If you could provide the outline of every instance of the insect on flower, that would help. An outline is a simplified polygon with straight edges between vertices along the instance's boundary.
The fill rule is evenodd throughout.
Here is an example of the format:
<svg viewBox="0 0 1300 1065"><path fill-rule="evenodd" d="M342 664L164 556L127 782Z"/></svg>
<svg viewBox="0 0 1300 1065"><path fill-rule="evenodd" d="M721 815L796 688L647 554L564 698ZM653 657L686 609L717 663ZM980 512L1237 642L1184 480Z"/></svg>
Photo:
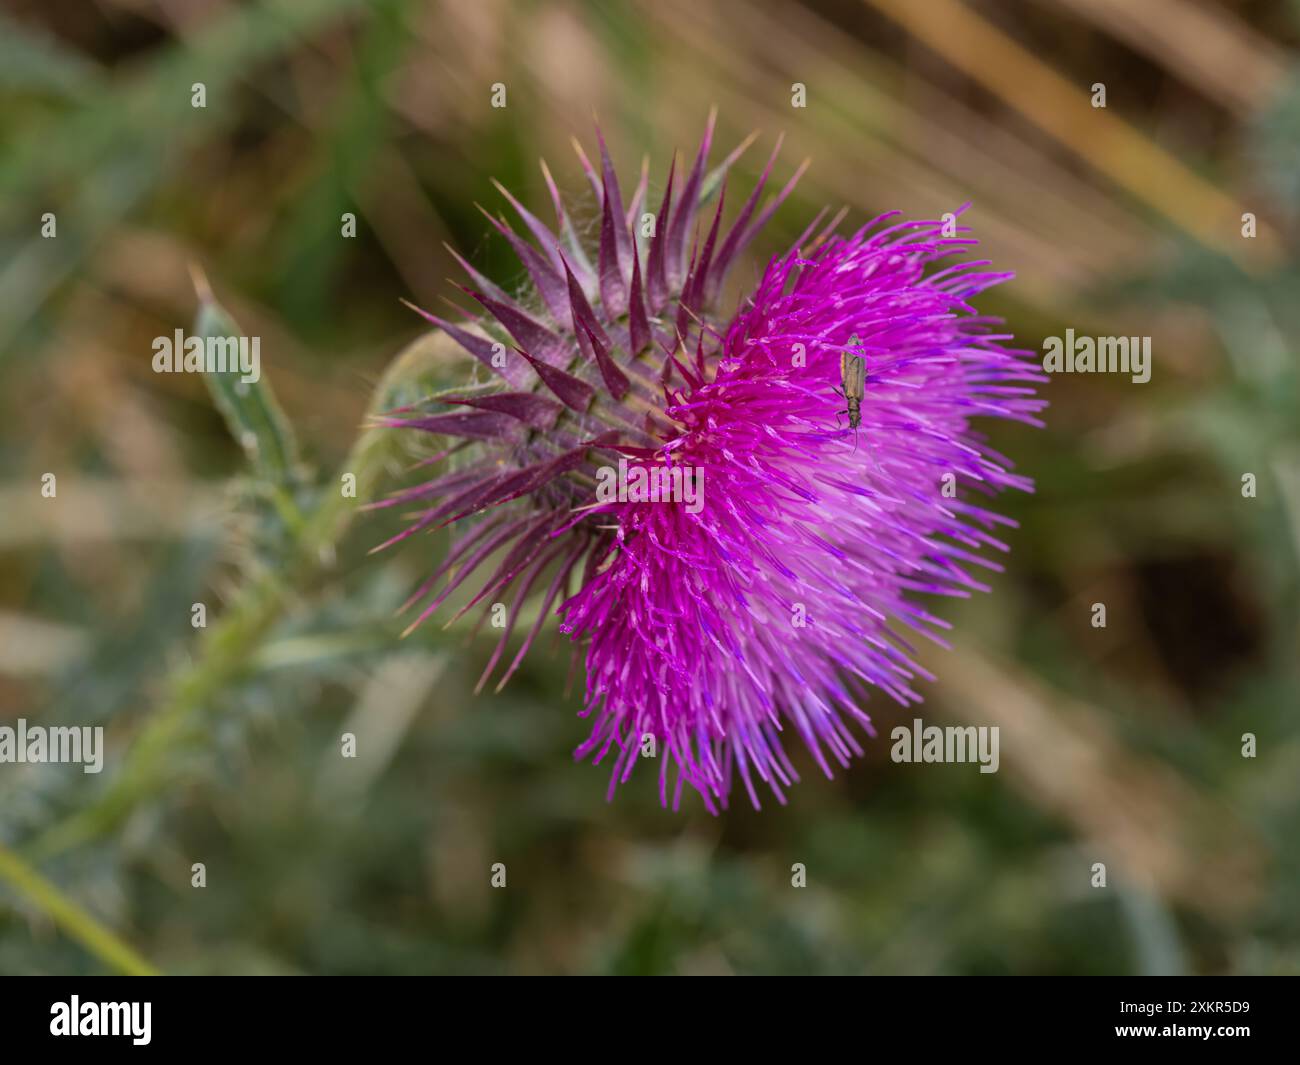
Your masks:
<svg viewBox="0 0 1300 1065"><path fill-rule="evenodd" d="M977 419L998 418L1038 425L1036 354L1003 346L1008 336L972 306L985 289L1011 276L962 258L977 242L937 220L904 221L887 214L843 234L836 219L815 218L785 252L772 257L740 298L724 297L726 276L791 190L801 171L763 202L776 150L739 206L725 179L749 140L710 170L713 118L690 167L666 166L652 232L634 224L650 201L647 170L626 203L602 139L597 163L578 153L600 215L598 239L584 243L547 169L544 173L556 213L553 230L498 185L532 241L499 217L490 220L532 279L523 292L506 292L463 260L475 309L461 317L424 316L492 371L491 384L444 393L383 419L402 432L436 437L426 480L373 505L414 507L409 526L389 543L448 526L453 533L410 600L421 623L473 576L479 587L459 613L508 603L506 622L479 686L502 665L506 682L552 617L585 670L589 735L574 754L610 765L610 793L649 761L665 806L693 788L712 812L726 807L738 782L757 807L762 784L782 802L800 772L786 747L800 741L824 774L864 752L858 736L875 734L866 700L883 696L904 707L921 700L916 681L931 678L913 651L913 635L941 641L947 625L926 599L986 589L973 567L1001 568L982 552L1006 552L990 500L1003 489L1033 489L986 440ZM602 471L623 461L706 470L709 493L699 504L593 498ZM863 465L826 427L838 402L819 384L834 378L837 351L844 412L888 461ZM946 499L934 471L949 471L987 498ZM503 659L518 620L532 615L513 657ZM865 366L854 332L870 337L870 391Z"/></svg>
<svg viewBox="0 0 1300 1065"><path fill-rule="evenodd" d="M855 432L855 452L858 444L857 432L861 421L861 405L865 392L865 359L858 351L842 350L840 356L841 387L832 389L846 401L846 408L836 412L836 419L844 415L848 416L848 428ZM858 340L856 334L850 340L850 346L857 348Z"/></svg>

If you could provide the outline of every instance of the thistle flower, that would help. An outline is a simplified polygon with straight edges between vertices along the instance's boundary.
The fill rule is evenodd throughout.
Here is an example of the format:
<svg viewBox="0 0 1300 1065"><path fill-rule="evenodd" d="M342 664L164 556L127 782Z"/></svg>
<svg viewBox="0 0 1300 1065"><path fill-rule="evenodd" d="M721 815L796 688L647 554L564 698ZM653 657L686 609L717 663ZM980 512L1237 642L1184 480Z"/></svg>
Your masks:
<svg viewBox="0 0 1300 1065"><path fill-rule="evenodd" d="M586 659L585 708L593 730L574 756L612 761L610 793L633 772L648 736L655 740L661 801L678 807L684 784L696 789L711 812L725 807L736 775L757 807L759 780L781 801L798 775L783 742L796 733L826 775L863 750L852 726L875 735L863 702L874 688L905 706L920 700L914 681L933 678L914 660L909 633L938 641L948 624L928 611L924 598L986 590L973 571L1000 569L980 552L1007 550L994 531L1010 522L967 498L1033 487L970 428L975 416L1037 423L1032 356L1001 346L1008 338L968 301L1008 275L987 271L987 262L943 262L977 244L938 221L896 222L888 214L844 237L818 217L787 253L774 259L729 319L718 311L726 273L791 190L802 169L760 209L780 142L749 197L724 233L725 175L746 142L707 175L713 117L685 181L670 167L659 211L645 217L646 168L626 209L603 138L599 173L577 149L600 209L599 245L585 249L543 163L558 222L554 233L498 185L535 243L523 239L502 217L489 220L515 251L532 282L528 296L512 297L459 258L482 316L460 324L420 311L493 372L494 382L434 397L422 409L394 412L384 424L458 440L428 461L448 463L445 471L380 503L423 508L395 541L449 525L455 533L444 558L407 604L425 603L412 626L431 616L473 574L481 586L464 610L510 603L502 634L478 687L498 668L527 596L540 591L541 609L500 681L506 683L552 613ZM598 492L602 477L617 465L669 480L672 470L702 470L702 506ZM866 378L856 433L838 422L841 353L861 354ZM711 216L700 209L717 192Z"/></svg>

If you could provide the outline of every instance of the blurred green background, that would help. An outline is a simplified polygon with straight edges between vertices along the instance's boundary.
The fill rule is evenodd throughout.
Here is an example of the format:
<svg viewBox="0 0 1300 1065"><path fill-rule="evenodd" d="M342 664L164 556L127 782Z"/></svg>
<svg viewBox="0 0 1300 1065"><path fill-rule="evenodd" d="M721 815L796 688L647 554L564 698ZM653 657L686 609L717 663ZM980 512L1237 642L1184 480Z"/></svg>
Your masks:
<svg viewBox="0 0 1300 1065"><path fill-rule="evenodd" d="M0 37L0 723L105 725L110 752L99 777L65 766L0 765L0 974L163 970L172 973L1300 973L1300 376L1297 372L1300 264L1300 4L1277 0L901 0L686 3L143 0L9 1ZM606 805L607 770L570 759L588 729L567 686L568 646L545 638L503 694L472 694L493 639L435 621L403 641L393 611L437 560L444 541L426 536L372 559L366 551L398 529L392 513L355 513L360 503L412 482L410 444L363 430L366 412L471 373L398 299L436 309L461 276L444 242L506 288L523 277L474 204L505 210L494 177L549 220L539 155L575 204L587 191L569 137L593 147L593 112L629 185L646 154L656 204L672 150L692 152L711 104L719 108L718 152L761 130L733 176L733 212L782 131L781 182L807 156L812 168L737 273L749 277L822 207L849 207L849 226L887 209L927 218L962 205L989 259L1019 276L984 299L1030 349L1061 331L1153 337L1152 382L1113 375L1053 378L1047 430L997 427L993 439L1039 487L1000 505L1022 523L993 594L942 608L955 623L954 650L927 655L939 678L916 715L874 699L879 738L861 763L829 782L798 752L803 779L787 808L661 811L655 773L643 771ZM281 406L250 462L200 376L153 374L151 341L195 322L202 271L224 313L261 341L263 376ZM887 730L912 718L1001 727L1001 770L892 764ZM341 473L357 473L361 500L340 499ZM359 758L339 758L341 733L358 736ZM1107 863L1107 887L1090 887L1093 862ZM489 886L494 862L506 863L507 888ZM344 212L357 215L356 238L339 235ZM41 497L44 473L57 474L57 498ZM1258 757L1242 758L1244 732L1257 735Z"/></svg>

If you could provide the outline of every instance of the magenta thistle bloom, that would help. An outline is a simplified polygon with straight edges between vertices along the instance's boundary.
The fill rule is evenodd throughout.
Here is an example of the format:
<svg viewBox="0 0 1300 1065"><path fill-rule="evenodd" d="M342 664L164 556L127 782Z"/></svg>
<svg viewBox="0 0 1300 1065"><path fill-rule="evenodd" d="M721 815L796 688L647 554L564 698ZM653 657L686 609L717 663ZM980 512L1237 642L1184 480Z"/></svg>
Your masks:
<svg viewBox="0 0 1300 1065"><path fill-rule="evenodd" d="M550 614L586 655L585 715L595 723L576 756L612 761L611 791L632 774L647 734L656 740L661 800L677 806L684 783L698 791L711 812L725 806L737 774L755 806L760 780L783 802L785 788L799 778L783 740L797 734L825 773L862 751L853 726L875 735L863 703L873 687L905 705L921 700L913 681L929 675L911 657L910 632L938 640L946 624L927 610L925 597L985 590L973 570L1001 568L980 552L1007 550L994 531L1009 521L966 498L1032 487L970 427L976 416L1038 423L1035 364L969 304L981 291L1011 275L986 271L984 262L946 262L976 244L935 222L889 223L887 215L844 237L815 221L787 254L774 259L730 319L717 313L724 276L797 181L759 207L776 152L732 224L724 230L725 173L743 146L706 176L713 120L684 183L670 169L654 226L644 225L645 172L626 209L603 140L600 174L581 157L602 213L598 248L582 248L547 172L558 222L555 234L502 189L536 244L492 219L532 277L530 293L513 298L462 261L483 316L459 325L421 311L493 372L495 381L431 399L427 410L398 412L385 423L460 440L434 459L449 459L446 471L379 504L418 504L423 511L394 542L421 530L452 525L456 534L440 565L407 605L426 600L417 625L474 573L481 587L467 608L509 603L506 626L479 687L499 665L526 596L540 591L542 608L500 681L512 675ZM865 377L856 432L841 417L841 353L863 357ZM651 499L633 481L663 489ZM699 213L716 190L717 208Z"/></svg>

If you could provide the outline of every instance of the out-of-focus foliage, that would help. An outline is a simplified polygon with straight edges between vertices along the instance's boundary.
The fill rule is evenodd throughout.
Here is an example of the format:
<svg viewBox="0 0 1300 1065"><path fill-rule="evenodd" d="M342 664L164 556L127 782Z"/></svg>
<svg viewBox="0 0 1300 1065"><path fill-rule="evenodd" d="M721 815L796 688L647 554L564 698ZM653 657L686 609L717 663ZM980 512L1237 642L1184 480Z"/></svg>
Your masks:
<svg viewBox="0 0 1300 1065"><path fill-rule="evenodd" d="M984 46L954 66L956 21L893 22L896 4L587 3L105 0L95 5L15 3L0 33L0 723L105 725L110 746L104 773L0 763L0 973L97 972L125 966L54 915L56 893L164 972L989 972L993 973L1300 972L1300 373L1297 369L1297 7L1282 2L1202 3L1196 22L1180 0L1118 8L1094 2L927 2L976 21ZM990 260L1019 274L987 299L1029 348L1065 331L1153 337L1152 382L1102 375L1053 379L1047 430L998 427L996 441L1040 487L1014 504L1012 553L990 596L949 604L954 649L924 654L940 678L916 715L874 700L879 737L852 771L826 782L806 760L789 808L663 812L649 771L606 805L604 773L569 757L584 735L565 640L543 641L503 694L472 694L493 641L437 619L403 641L395 610L441 554L439 534L372 558L366 552L401 527L392 512L359 513L419 459L366 417L470 378L473 370L398 302L435 306L458 272L445 241L501 286L523 284L475 204L501 210L495 177L541 214L550 201L534 160L546 156L562 188L586 186L568 138L590 140L593 109L624 174L694 143L711 102L720 108L719 144L763 131L734 176L746 193L778 132L787 135L777 176L814 164L741 275L793 239L820 207L932 217L963 204ZM250 393L151 368L152 338L222 325L260 336L263 381ZM1002 727L1001 770L892 764L888 731L911 718ZM1109 96L1093 127L1044 123L1037 83L1087 97L1099 80ZM1176 179L1158 196L1098 131L1122 120ZM1108 887L1091 888L1093 862L1107 863ZM1241 238L1239 213L1250 211L1260 236ZM358 758L339 757L344 732L358 737ZM657 203L666 174L651 171L649 202ZM495 82L507 86L508 107L489 106Z"/></svg>

